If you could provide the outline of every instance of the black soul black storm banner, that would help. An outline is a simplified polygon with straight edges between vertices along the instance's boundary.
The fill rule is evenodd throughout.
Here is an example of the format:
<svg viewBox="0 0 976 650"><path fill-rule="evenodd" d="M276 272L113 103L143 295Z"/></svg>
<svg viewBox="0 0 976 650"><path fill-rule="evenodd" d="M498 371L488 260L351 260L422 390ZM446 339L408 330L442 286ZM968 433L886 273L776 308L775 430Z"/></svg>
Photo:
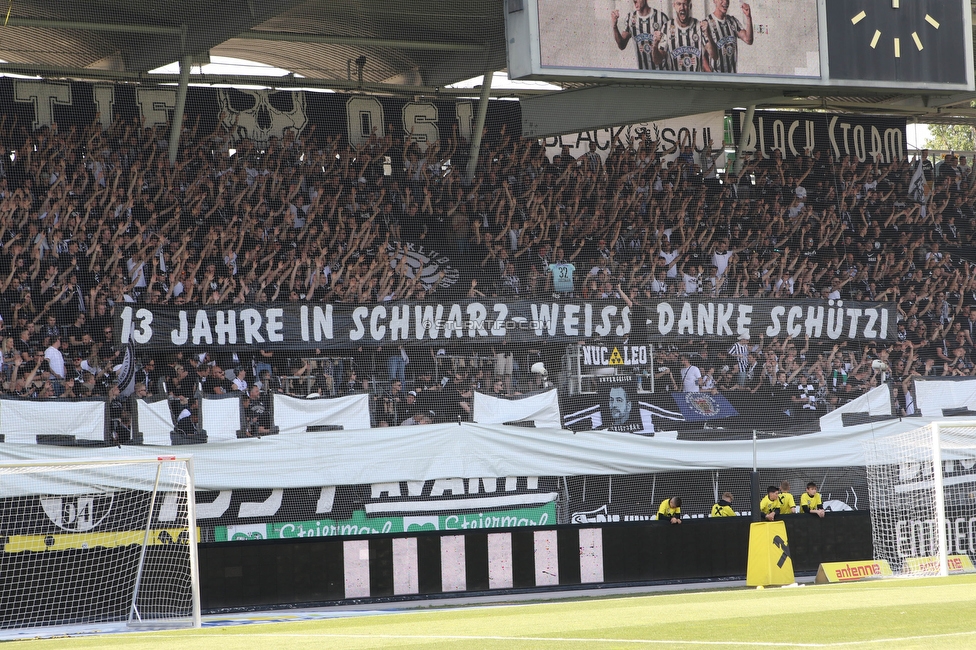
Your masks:
<svg viewBox="0 0 976 650"><path fill-rule="evenodd" d="M791 112L756 111L751 128L744 124L745 112L735 111L732 118L734 139L738 143L745 128L746 136L744 151L754 155L755 159L771 159L774 150L779 150L785 160L809 153L821 152L824 160L835 159L850 156L861 162L873 162L879 154L884 164L907 159L906 119L884 117Z"/></svg>
<svg viewBox="0 0 976 650"><path fill-rule="evenodd" d="M385 303L376 305L284 303L270 305L230 304L193 308L152 305L122 307L117 317L118 343L155 350L201 346L255 346L286 349L346 349L360 346L444 342L474 343L581 342L598 338L617 342L702 337L809 337L813 340L891 340L896 319L891 304L824 301L728 300L722 301L661 301L631 308L624 304L606 301L490 301L466 300L453 302Z"/></svg>

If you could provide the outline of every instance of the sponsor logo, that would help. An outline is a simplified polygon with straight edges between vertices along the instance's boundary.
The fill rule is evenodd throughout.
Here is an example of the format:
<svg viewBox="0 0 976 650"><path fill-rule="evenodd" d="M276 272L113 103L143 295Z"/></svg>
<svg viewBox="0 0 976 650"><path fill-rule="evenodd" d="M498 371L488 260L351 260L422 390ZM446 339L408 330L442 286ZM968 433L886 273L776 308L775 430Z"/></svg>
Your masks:
<svg viewBox="0 0 976 650"><path fill-rule="evenodd" d="M576 524L600 523L620 521L620 515L608 515L608 506L605 505L593 510L574 513L571 516L571 523Z"/></svg>
<svg viewBox="0 0 976 650"><path fill-rule="evenodd" d="M868 579L875 579L893 576L892 571L888 562L884 560L868 560L862 561L827 563L821 564L816 580L817 583L829 583L852 582Z"/></svg>
<svg viewBox="0 0 976 650"><path fill-rule="evenodd" d="M841 568L834 569L835 578L839 581L859 580L866 577L880 577L882 574L881 566L877 563L872 564L854 565L848 564Z"/></svg>
<svg viewBox="0 0 976 650"><path fill-rule="evenodd" d="M368 517L364 511L355 511L350 519L339 521L325 518L309 521L285 522L240 526L215 526L214 540L218 542L319 537L357 536L412 532L548 526L556 522L555 502L535 508L525 508L491 512L478 512L431 516L385 517Z"/></svg>
<svg viewBox="0 0 976 650"><path fill-rule="evenodd" d="M940 569L940 562L938 557L934 556L910 558L905 560L907 570L914 573L930 574L934 575L939 573ZM955 574L972 573L976 572L976 567L968 556L964 555L948 555L947 560L948 570L949 574Z"/></svg>
<svg viewBox="0 0 976 650"><path fill-rule="evenodd" d="M15 535L8 538L1 548L4 553L65 551L75 549L81 550L97 548L115 548L134 545L141 546L145 540L146 530L131 531L74 533L46 535ZM189 543L188 528L166 528L150 530L148 546L185 545ZM199 540L199 527L196 533Z"/></svg>
<svg viewBox="0 0 976 650"><path fill-rule="evenodd" d="M583 355L582 364L588 366L641 366L646 365L651 357L647 347L642 345L630 346L617 346L613 347L592 345L584 345L579 347Z"/></svg>
<svg viewBox="0 0 976 650"><path fill-rule="evenodd" d="M937 522L933 519L927 520L899 520L895 525L895 550L899 557L907 561L914 558L935 556L938 552L939 537ZM976 517L946 517L946 553L952 555L976 555Z"/></svg>
<svg viewBox="0 0 976 650"><path fill-rule="evenodd" d="M70 497L56 496L43 496L39 497L42 509L50 521L60 529L71 532L85 532L96 528L110 513L114 499L113 492L74 496Z"/></svg>

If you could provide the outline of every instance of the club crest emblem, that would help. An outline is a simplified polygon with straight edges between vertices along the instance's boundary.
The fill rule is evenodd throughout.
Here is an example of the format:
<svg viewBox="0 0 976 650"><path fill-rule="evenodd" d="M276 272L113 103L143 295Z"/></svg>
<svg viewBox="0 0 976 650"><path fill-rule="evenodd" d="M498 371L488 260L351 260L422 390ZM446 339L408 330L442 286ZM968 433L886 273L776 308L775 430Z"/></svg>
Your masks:
<svg viewBox="0 0 976 650"><path fill-rule="evenodd" d="M717 415L721 410L711 395L699 392L689 392L684 395L686 404L696 412L705 417L709 417Z"/></svg>

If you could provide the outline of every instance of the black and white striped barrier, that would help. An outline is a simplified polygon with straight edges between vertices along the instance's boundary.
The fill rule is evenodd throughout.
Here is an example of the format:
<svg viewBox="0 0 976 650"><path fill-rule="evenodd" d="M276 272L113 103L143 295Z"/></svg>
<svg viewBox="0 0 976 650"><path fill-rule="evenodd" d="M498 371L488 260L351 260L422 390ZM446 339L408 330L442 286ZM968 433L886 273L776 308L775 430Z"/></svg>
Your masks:
<svg viewBox="0 0 976 650"><path fill-rule="evenodd" d="M529 587L549 587L564 584L602 583L604 578L602 529L585 528L577 530L551 530L398 538L386 540L353 540L343 542L344 599L416 595L424 593L446 593ZM559 548L571 544L568 549Z"/></svg>
<svg viewBox="0 0 976 650"><path fill-rule="evenodd" d="M545 590L575 587L745 577L748 553L749 517L714 519L688 519L679 526L657 521L551 527L546 529L474 529L391 534L356 538L321 537L205 543L200 546L202 607L208 611L393 599L410 599L512 590ZM783 517L789 534L791 554L796 572L814 572L821 562L872 558L870 516L867 512L833 513L823 519L801 515Z"/></svg>

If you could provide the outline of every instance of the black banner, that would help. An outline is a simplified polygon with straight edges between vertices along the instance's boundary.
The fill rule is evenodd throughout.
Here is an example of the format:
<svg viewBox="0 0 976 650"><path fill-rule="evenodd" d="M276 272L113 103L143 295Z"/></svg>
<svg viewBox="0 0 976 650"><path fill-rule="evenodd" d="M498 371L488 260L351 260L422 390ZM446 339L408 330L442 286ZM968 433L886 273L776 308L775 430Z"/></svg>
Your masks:
<svg viewBox="0 0 976 650"><path fill-rule="evenodd" d="M115 329L120 345L133 344L137 349L156 350L198 346L217 347L250 346L284 349L343 349L457 341L469 344L549 342L578 342L596 337L619 342L632 338L634 342L694 337L741 338L808 337L812 340L891 340L897 318L891 304L835 301L783 301L758 299L718 301L660 301L636 308L636 313L624 304L605 301L492 301L464 300L452 302L384 303L374 305L285 303L273 304L230 304L193 308L164 305L126 306L119 311Z"/></svg>
<svg viewBox="0 0 976 650"><path fill-rule="evenodd" d="M868 116L791 112L755 111L752 127L747 130L743 153L753 154L753 159L770 159L778 149L785 160L804 155L804 151L821 152L823 158L839 160L847 155L861 162L873 162L879 153L883 163L907 159L906 119ZM745 111L734 111L732 120L735 143L740 142L745 116Z"/></svg>
<svg viewBox="0 0 976 650"><path fill-rule="evenodd" d="M408 136L422 145L451 137L470 141L475 104L473 100L425 100L413 102L397 98L295 91L253 90L190 87L187 94L184 125L196 131L198 137L212 132L222 122L234 138L247 137L260 143L289 132L310 134L313 140L321 144L335 135L355 145L363 144L373 133L380 138L389 135L401 141ZM18 146L28 131L56 124L59 130L83 129L97 119L105 128L120 118L127 123L151 127L168 124L176 104L176 88L172 86L121 85L5 79L0 79L0 110L6 116L5 131L13 137L7 146ZM489 102L487 125L490 133L503 132L516 138L522 133L519 103L499 100Z"/></svg>
<svg viewBox="0 0 976 650"><path fill-rule="evenodd" d="M634 315L635 333L640 332L650 341L670 338L713 337L736 338L741 336L758 341L760 335L767 337L808 337L812 340L861 341L892 340L897 320L894 304L844 301L800 300L740 299L736 300L692 301L669 300L643 307L639 318Z"/></svg>
<svg viewBox="0 0 976 650"><path fill-rule="evenodd" d="M620 340L631 333L631 309L625 305L605 301L577 302L488 301L465 300L456 302L384 303L374 305L285 303L256 305L232 304L194 308L149 305L123 307L117 317L118 344L132 343L139 349L151 350L198 346L254 346L285 349L348 349L356 347L451 342L499 344L505 341L515 343L554 341L572 342L587 338L599 337Z"/></svg>

